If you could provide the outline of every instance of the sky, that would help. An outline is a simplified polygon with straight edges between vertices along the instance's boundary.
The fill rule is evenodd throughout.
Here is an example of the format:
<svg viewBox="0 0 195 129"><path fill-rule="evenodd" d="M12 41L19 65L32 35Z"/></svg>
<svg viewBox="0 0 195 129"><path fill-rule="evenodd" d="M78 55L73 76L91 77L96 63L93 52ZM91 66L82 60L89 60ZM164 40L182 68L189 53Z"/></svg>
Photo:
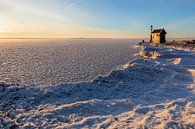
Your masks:
<svg viewBox="0 0 195 129"><path fill-rule="evenodd" d="M195 0L0 0L0 38L147 38L150 34L150 26L152 25L156 28L165 28L168 33L168 38L195 38Z"/></svg>

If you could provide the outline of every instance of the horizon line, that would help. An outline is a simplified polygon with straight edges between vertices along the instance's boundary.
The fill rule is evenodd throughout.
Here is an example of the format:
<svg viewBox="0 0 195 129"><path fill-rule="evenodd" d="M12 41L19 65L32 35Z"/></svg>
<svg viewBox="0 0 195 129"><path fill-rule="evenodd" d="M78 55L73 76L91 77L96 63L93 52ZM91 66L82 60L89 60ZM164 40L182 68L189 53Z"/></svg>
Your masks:
<svg viewBox="0 0 195 129"><path fill-rule="evenodd" d="M103 38L99 37L84 37L70 38L63 38L61 37L57 38L43 37L31 37L33 38L27 37L12 37L14 38L10 37L6 37L4 38L0 38L1 39L150 39L145 37L139 38L109 38L101 37ZM190 37L176 37L178 38L174 37L170 37L166 39L194 39L195 37L194 38Z"/></svg>
<svg viewBox="0 0 195 129"><path fill-rule="evenodd" d="M98 37L84 37L70 38L63 38L61 37L57 38L53 37L55 38L45 37L31 37L33 38L27 37L12 37L14 38L8 37L4 37L6 38L0 38L1 39L150 39L148 38L143 38L145 37L141 38L112 38Z"/></svg>

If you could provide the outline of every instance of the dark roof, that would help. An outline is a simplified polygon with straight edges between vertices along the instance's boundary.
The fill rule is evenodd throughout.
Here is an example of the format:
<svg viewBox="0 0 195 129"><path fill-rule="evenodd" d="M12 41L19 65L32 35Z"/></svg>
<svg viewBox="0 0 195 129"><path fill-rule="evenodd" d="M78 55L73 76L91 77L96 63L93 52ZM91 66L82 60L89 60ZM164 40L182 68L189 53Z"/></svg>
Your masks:
<svg viewBox="0 0 195 129"><path fill-rule="evenodd" d="M160 33L164 32L166 35L167 32L163 29L155 29L151 32L154 33Z"/></svg>

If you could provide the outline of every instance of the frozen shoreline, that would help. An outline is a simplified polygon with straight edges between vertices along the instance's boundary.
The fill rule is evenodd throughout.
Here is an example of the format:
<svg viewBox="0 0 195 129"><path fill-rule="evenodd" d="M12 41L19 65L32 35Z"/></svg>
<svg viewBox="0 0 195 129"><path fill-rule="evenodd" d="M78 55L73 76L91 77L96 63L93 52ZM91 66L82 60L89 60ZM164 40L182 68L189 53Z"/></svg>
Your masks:
<svg viewBox="0 0 195 129"><path fill-rule="evenodd" d="M167 128L171 127L182 128L195 128L195 51L183 50L179 50L172 48L146 46L146 51L154 50L160 53L156 59L138 59L128 64L124 65L124 69L112 71L107 77L99 77L92 82L75 84L64 84L53 87L38 87L34 86L28 87L18 88L14 86L5 88L6 89L0 88L0 128L7 127L29 128L28 127L36 128L40 127L44 128L123 128L127 127L134 128L142 128L146 127L151 128Z"/></svg>

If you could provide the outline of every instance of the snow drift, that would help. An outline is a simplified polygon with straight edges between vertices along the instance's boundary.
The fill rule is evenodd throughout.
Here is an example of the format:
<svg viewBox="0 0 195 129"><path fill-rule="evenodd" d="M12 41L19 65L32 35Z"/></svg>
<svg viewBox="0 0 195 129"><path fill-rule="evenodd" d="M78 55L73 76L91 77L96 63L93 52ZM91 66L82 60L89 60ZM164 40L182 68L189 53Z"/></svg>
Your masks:
<svg viewBox="0 0 195 129"><path fill-rule="evenodd" d="M56 86L38 87L34 86L26 87L6 86L2 83L0 90L0 128L60 128L129 128L195 128L195 51L191 51L179 50L171 48L156 47L148 45L150 46L144 46L143 50L147 53L146 51L154 50L159 53L157 58L139 59L125 65L124 68L115 70L105 77L99 77L91 82L75 84L64 84Z"/></svg>

